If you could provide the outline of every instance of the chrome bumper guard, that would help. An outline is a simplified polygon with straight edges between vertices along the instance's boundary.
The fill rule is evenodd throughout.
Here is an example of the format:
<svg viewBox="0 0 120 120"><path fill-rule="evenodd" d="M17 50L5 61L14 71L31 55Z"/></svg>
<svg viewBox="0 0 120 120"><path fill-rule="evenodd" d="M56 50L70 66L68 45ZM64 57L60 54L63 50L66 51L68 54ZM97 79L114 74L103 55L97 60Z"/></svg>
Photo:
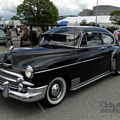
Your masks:
<svg viewBox="0 0 120 120"><path fill-rule="evenodd" d="M45 86L40 87L36 88L32 88L28 87L28 91L25 93L23 93L15 91L9 89L9 82L7 81L3 83L3 95L5 98L10 97L21 101L28 102L32 102L40 100L44 98L46 93L47 85Z"/></svg>
<svg viewBox="0 0 120 120"><path fill-rule="evenodd" d="M3 93L3 95L5 98L10 97L21 101L28 102L32 102L40 100L44 98L46 94L47 86L49 85L47 85L40 87L33 88L34 85L31 83L23 80L23 79L21 80L20 76L21 78L21 76L13 72L5 71L7 70L0 69L0 71L4 71L5 73L9 73L11 75L18 76L18 79L16 80L11 79L7 77L6 80L4 76L0 75L0 79L3 79L4 77L5 80L1 86L0 84L0 89ZM8 82L12 82L11 81L19 84L22 85L23 88L23 85L27 85L28 86L25 92L23 94L22 90L20 90L18 89L17 91L10 88L10 83Z"/></svg>

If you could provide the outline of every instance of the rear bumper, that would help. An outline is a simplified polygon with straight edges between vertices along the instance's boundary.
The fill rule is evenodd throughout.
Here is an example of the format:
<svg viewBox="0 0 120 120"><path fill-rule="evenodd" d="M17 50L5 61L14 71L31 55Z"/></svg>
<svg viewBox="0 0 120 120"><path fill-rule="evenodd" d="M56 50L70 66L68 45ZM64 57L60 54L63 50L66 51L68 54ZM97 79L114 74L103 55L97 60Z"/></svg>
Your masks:
<svg viewBox="0 0 120 120"><path fill-rule="evenodd" d="M2 91L3 95L5 98L10 97L21 101L28 102L32 102L40 100L44 98L46 94L47 86L49 85L47 85L40 87L33 87L34 85L32 83L24 81L20 74L15 74L17 73L7 71L2 69L0 69L0 71L4 72L8 74L9 73L11 75L17 76L19 78L15 79L17 80L9 78L4 76L0 74L0 80L5 81L1 84L0 85L0 90ZM11 85L12 83L17 84L17 86L14 90L14 88L11 89ZM23 88L24 85L29 86L24 90L23 91L24 86Z"/></svg>

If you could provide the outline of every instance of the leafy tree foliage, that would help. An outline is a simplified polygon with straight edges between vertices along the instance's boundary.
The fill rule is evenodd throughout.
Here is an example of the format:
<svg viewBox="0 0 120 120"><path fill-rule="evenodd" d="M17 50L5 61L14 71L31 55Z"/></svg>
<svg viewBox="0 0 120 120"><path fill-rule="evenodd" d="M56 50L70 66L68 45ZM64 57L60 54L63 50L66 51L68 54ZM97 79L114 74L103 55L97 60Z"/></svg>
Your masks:
<svg viewBox="0 0 120 120"><path fill-rule="evenodd" d="M96 26L96 23L92 22L90 22L88 23L85 19L80 22L80 26ZM97 24L97 26L98 26L98 25Z"/></svg>
<svg viewBox="0 0 120 120"><path fill-rule="evenodd" d="M120 25L120 11L118 10L111 12L110 16L110 20L115 24L116 24Z"/></svg>
<svg viewBox="0 0 120 120"><path fill-rule="evenodd" d="M55 5L51 2L49 1L51 0L24 0L22 5L21 3L17 8L17 14L21 19L22 20L23 20L31 24L52 24L56 23L56 22L58 19L59 13L58 15L58 10Z"/></svg>
<svg viewBox="0 0 120 120"><path fill-rule="evenodd" d="M10 20L20 20L20 18L16 16L14 16L10 18L12 19Z"/></svg>

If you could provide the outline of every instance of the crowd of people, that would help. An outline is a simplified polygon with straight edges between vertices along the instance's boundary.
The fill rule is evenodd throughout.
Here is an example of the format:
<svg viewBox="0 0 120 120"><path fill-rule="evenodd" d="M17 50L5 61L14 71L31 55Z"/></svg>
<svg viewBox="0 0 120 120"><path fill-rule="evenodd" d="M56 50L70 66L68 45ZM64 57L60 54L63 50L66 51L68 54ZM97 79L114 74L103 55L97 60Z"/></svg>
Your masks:
<svg viewBox="0 0 120 120"><path fill-rule="evenodd" d="M7 39L7 43L8 42L12 45L13 45L12 38L15 37L19 37L20 39L20 47L32 47L38 45L39 42L42 34L43 32L41 28L42 27L36 27L36 29L32 29L34 28L31 26L24 25L13 27L15 26L10 25L10 26L8 25L6 26L5 26L1 29L3 29L5 34L6 34Z"/></svg>
<svg viewBox="0 0 120 120"><path fill-rule="evenodd" d="M23 26L22 26L20 34L20 47L32 47L38 45L40 39L43 32L41 28L42 27L38 27L36 31L33 30L31 25L29 28L25 25Z"/></svg>

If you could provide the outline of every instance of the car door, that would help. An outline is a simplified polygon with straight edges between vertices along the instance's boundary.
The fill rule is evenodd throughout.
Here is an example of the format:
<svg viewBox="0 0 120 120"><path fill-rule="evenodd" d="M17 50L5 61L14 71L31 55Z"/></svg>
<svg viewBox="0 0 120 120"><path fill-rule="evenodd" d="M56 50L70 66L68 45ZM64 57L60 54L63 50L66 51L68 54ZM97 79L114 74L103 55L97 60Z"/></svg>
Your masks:
<svg viewBox="0 0 120 120"><path fill-rule="evenodd" d="M108 44L105 44L102 37L103 37L102 33L94 32L93 32L89 34L88 33L83 35L83 38L80 45L80 49L77 52L77 53L79 57L78 56L78 61L80 61L80 78L82 82L83 82L90 79L94 79L110 73L111 62L111 58L112 46Z"/></svg>

